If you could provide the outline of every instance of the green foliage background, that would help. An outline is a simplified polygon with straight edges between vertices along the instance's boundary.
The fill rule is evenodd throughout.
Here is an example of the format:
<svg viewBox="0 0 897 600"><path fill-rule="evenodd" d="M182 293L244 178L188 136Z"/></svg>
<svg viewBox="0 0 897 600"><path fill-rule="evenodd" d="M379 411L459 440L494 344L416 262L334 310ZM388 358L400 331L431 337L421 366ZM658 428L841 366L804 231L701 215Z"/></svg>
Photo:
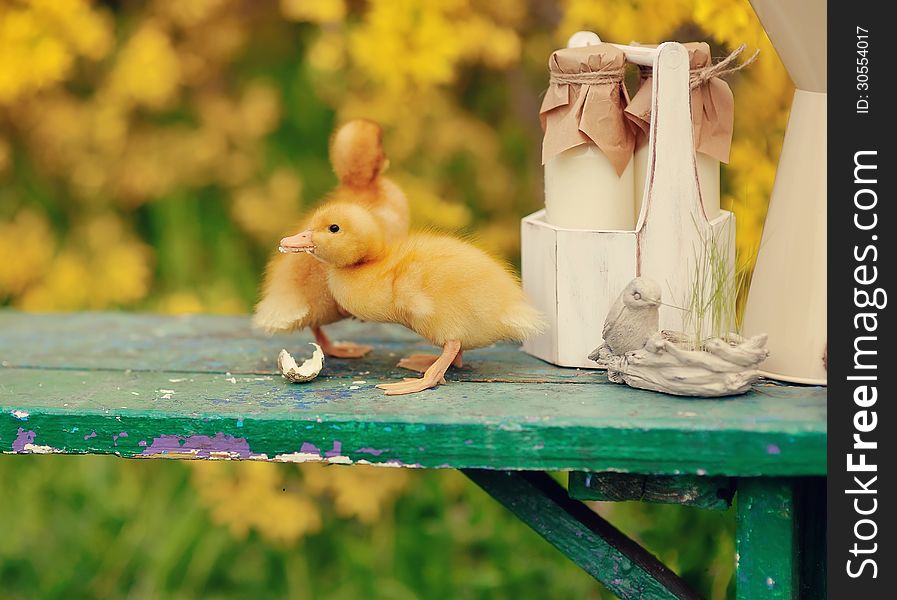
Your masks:
<svg viewBox="0 0 897 600"><path fill-rule="evenodd" d="M119 459L58 456L6 457L0 464L0 597L10 600L96 598L329 598L333 599L404 598L614 598L608 592L457 472L414 473L407 491L375 524L367 525L326 512L323 530L289 545L272 544L256 533L239 541L222 525L214 522L192 486L188 466L178 461L127 461ZM708 597L731 597L733 562L733 515L689 508L625 503L601 508L603 513L661 557ZM267 465L272 469L290 470L291 465Z"/></svg>

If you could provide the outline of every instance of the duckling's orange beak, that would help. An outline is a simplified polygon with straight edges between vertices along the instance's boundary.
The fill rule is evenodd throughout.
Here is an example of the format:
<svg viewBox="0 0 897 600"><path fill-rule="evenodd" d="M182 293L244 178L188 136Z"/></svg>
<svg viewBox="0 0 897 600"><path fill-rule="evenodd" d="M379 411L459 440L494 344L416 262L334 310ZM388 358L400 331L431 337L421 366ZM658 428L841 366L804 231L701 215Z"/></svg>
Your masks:
<svg viewBox="0 0 897 600"><path fill-rule="evenodd" d="M287 237L281 239L279 249L280 253L297 253L301 252L314 253L315 247L312 241L312 230L306 230L295 235Z"/></svg>

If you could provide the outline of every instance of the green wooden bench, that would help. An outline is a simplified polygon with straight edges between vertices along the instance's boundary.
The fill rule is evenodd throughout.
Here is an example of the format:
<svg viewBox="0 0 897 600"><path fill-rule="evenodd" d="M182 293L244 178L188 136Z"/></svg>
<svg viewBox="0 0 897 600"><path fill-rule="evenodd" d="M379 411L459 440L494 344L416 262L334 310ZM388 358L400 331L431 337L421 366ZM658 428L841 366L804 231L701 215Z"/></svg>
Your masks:
<svg viewBox="0 0 897 600"><path fill-rule="evenodd" d="M608 383L602 372L555 368L506 345L465 353L465 368L449 371L450 384L417 395L386 397L373 384L409 375L394 366L400 356L427 349L417 336L399 327L344 322L331 328L335 338L371 343L377 349L367 360L329 360L320 378L306 385L290 385L276 374L275 358L281 346L303 355L305 335L270 340L253 334L245 317L170 317L118 314L30 315L7 311L0 313L0 450L15 454L62 453L174 458L303 461L459 469L576 563L624 599L698 598L687 585L653 556L586 507L580 500L637 500L686 504L725 510L737 495L737 594L739 599L824 598L825 578L826 391L822 388L763 385L743 397L710 400L668 397ZM544 471L569 471L567 491Z"/></svg>

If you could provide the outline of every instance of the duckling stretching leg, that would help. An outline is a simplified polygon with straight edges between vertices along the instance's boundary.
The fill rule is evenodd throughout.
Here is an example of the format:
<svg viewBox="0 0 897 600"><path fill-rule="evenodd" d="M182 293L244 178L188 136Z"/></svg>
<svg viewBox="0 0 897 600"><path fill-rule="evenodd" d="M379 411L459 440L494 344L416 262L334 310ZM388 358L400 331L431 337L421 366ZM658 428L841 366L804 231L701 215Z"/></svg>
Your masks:
<svg viewBox="0 0 897 600"><path fill-rule="evenodd" d="M397 367L424 373L439 357L439 355L429 354L412 354L414 355L402 358L397 365ZM456 357L452 362L452 366L459 368L463 367L463 351L459 351Z"/></svg>
<svg viewBox="0 0 897 600"><path fill-rule="evenodd" d="M445 382L444 375L447 369L459 355L461 351L461 342L457 340L450 340L445 343L442 353L425 372L423 378L407 380L402 382L376 385L378 389L386 390L386 395L400 395L414 393L435 387L441 383Z"/></svg>
<svg viewBox="0 0 897 600"><path fill-rule="evenodd" d="M359 358L363 357L374 349L370 346L362 345L351 342L341 342L335 343L331 341L321 327L313 327L312 331L317 343L321 346L323 352L328 356L338 358Z"/></svg>

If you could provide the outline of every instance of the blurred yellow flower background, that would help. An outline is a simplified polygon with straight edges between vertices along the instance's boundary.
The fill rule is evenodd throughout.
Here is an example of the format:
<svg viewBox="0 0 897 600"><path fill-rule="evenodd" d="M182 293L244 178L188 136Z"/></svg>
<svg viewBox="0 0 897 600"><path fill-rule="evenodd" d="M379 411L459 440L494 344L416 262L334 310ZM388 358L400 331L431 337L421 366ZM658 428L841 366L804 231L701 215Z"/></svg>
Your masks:
<svg viewBox="0 0 897 600"><path fill-rule="evenodd" d="M743 43L762 51L758 62L730 79L737 102L731 161L723 172L723 206L738 212L738 248L744 256L757 247L794 87L746 0L561 0L553 3L516 0L398 0L374 2L333 0L150 0L140 3L101 3L88 0L0 0L0 304L27 310L135 309L151 311L241 313L251 309L263 263L278 237L335 183L326 159L327 138L335 123L363 116L383 123L392 176L409 192L415 224L462 232L513 261L519 254L519 218L542 205L538 108L549 54L578 29L592 29L607 41L654 43L669 39L709 41L719 57ZM285 544L320 528L325 507L364 523L376 518L408 484L404 471L306 467L300 470L214 464L195 466L194 483L216 519L241 536L252 530Z"/></svg>
<svg viewBox="0 0 897 600"><path fill-rule="evenodd" d="M116 10L85 0L3 0L0 4L0 257L8 266L0 276L0 302L33 311L119 307L169 311L243 312L250 309L260 265L273 240L333 183L325 164L326 134L335 122L364 115L385 125L393 175L410 191L416 224L474 233L480 243L513 260L518 252L518 218L541 204L536 107L545 84L545 57L577 29L593 29L604 38L621 42L708 39L719 56L743 42L761 50L761 61L732 79L738 104L732 158L724 176L724 204L738 211L739 249L756 248L793 89L788 77L746 0L686 0L664 1L571 0L533 4L518 0L398 0L389 2L200 0L189 2L157 0ZM185 221L205 218L226 225L218 236Z"/></svg>
<svg viewBox="0 0 897 600"><path fill-rule="evenodd" d="M371 524L379 518L382 512L406 487L410 476L405 469L359 466L348 468L317 464L302 465L295 470L260 462L241 463L193 461L193 482L203 502L210 508L213 520L228 527L237 538L244 538L252 530L256 530L267 539L276 543L290 544L302 536L319 532L323 524L323 514L331 508L339 517L356 519L362 523Z"/></svg>

